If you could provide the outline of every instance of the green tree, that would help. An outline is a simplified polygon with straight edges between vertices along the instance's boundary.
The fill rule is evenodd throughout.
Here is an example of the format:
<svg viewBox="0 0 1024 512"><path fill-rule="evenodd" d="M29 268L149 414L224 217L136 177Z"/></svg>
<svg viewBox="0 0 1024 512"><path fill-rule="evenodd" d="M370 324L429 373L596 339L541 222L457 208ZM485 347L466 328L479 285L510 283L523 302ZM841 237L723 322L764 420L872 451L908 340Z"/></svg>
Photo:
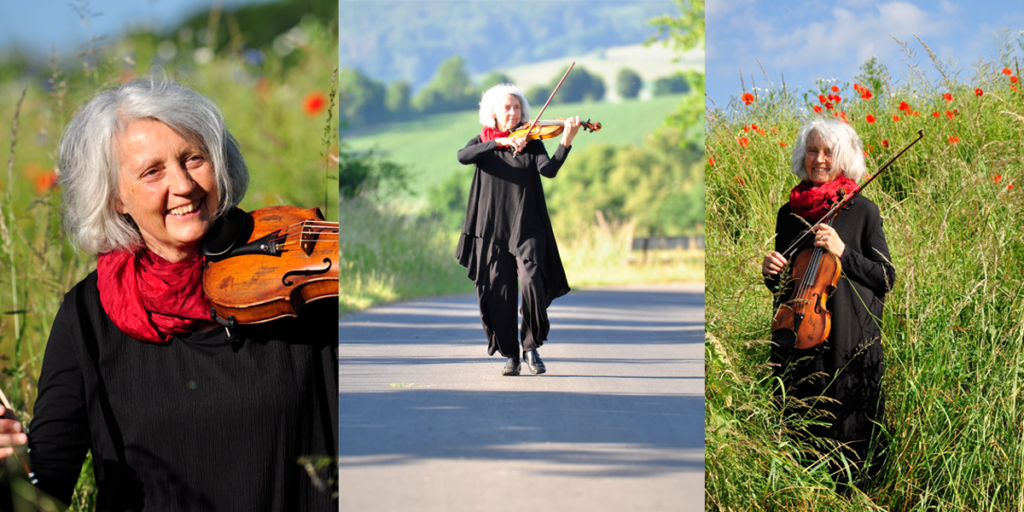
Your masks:
<svg viewBox="0 0 1024 512"><path fill-rule="evenodd" d="M345 67L340 71L339 82L341 115L343 120L354 126L369 124L386 119L388 113L384 103L385 90L383 84L373 80L354 68Z"/></svg>
<svg viewBox="0 0 1024 512"><path fill-rule="evenodd" d="M643 83L641 76L634 70L630 68L624 67L619 70L616 79L616 91L621 98L636 98L641 90Z"/></svg>
<svg viewBox="0 0 1024 512"><path fill-rule="evenodd" d="M690 86L682 72L678 72L674 74L666 77L660 77L655 80L653 88L653 95L657 96L673 94L680 94L689 92Z"/></svg>
<svg viewBox="0 0 1024 512"><path fill-rule="evenodd" d="M552 102L557 103L572 103L587 100L602 100L605 94L605 84L599 75L590 73L584 67L580 66L575 68L565 79ZM560 73L551 80L551 89L557 85L564 73Z"/></svg>
<svg viewBox="0 0 1024 512"><path fill-rule="evenodd" d="M546 85L539 84L530 87L525 93L526 98L530 104L538 108L544 104L550 96L552 88Z"/></svg>
<svg viewBox="0 0 1024 512"><path fill-rule="evenodd" d="M512 83L512 78L505 74L497 71L491 71L481 79L480 84L481 90L484 91L496 85L506 83Z"/></svg>
<svg viewBox="0 0 1024 512"><path fill-rule="evenodd" d="M406 80L397 80L390 83L387 88L385 98L385 106L393 118L403 118L409 114L410 110L411 85Z"/></svg>
<svg viewBox="0 0 1024 512"><path fill-rule="evenodd" d="M415 109L423 113L433 113L469 109L477 105L479 92L470 79L465 67L465 62L460 56L456 55L441 63L434 77L428 85L423 88L413 101Z"/></svg>

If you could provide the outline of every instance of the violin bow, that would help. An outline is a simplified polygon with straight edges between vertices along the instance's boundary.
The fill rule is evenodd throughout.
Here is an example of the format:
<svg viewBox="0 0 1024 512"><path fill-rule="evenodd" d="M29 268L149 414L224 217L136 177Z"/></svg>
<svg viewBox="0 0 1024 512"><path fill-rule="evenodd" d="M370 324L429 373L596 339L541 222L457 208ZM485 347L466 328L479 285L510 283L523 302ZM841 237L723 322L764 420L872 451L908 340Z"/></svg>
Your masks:
<svg viewBox="0 0 1024 512"><path fill-rule="evenodd" d="M543 113L559 88L562 84L575 64L575 61L572 61L569 67L552 92L537 116L529 127L524 138L527 138L539 121ZM515 155L519 154L517 149L514 154Z"/></svg>
<svg viewBox="0 0 1024 512"><path fill-rule="evenodd" d="M842 208L846 204L856 196L903 154L923 138L923 130L919 130L917 138L910 142L884 164L863 183L858 189L851 193L844 195L842 199L832 206L828 212L817 222L811 226L795 241L789 247L785 252L783 256L786 260L789 260L796 248L800 246L805 239L812 233L814 228L823 223L828 223Z"/></svg>

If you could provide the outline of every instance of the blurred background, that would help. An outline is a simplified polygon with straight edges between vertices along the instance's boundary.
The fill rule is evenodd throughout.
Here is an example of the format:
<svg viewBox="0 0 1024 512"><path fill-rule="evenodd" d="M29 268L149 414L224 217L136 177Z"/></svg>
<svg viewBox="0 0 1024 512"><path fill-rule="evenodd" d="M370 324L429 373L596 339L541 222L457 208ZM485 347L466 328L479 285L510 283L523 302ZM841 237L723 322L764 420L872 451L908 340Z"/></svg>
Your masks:
<svg viewBox="0 0 1024 512"><path fill-rule="evenodd" d="M602 123L602 131L577 135L571 155L555 180L544 180L546 199L571 286L703 280L703 126L700 115L703 92L703 0L611 1L571 1L515 3L450 1L340 2L341 192L342 313L401 298L471 291L472 283L453 257L464 215L474 167L458 165L456 152L481 131L476 109L482 92L495 84L512 81L525 91L535 116L572 60L576 65L544 114L544 119L571 116ZM667 249L633 251L634 239L639 246L667 240ZM546 142L550 153L558 140Z"/></svg>
<svg viewBox="0 0 1024 512"><path fill-rule="evenodd" d="M240 206L247 210L278 204L321 208L329 220L337 220L338 122L336 88L338 12L337 0L285 0L269 1L149 0L144 2L75 0L71 2L5 2L0 10L0 133L5 137L0 148L0 260L0 387L11 399L24 423L30 422L38 374L51 324L65 292L95 268L95 255L75 251L60 230L57 149L59 137L75 109L98 92L160 68L162 72L212 98L223 109L230 132L237 138L251 174L250 189ZM87 459L71 510L95 509L91 461Z"/></svg>

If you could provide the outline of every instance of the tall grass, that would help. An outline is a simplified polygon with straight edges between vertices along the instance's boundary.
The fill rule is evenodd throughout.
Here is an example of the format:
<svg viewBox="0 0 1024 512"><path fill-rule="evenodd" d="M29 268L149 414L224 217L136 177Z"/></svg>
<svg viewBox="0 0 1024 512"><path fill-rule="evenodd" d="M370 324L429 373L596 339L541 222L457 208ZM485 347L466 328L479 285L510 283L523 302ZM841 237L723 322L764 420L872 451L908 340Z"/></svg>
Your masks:
<svg viewBox="0 0 1024 512"><path fill-rule="evenodd" d="M754 90L749 106L735 98L725 109L708 110L706 214L708 241L705 423L707 508L713 510L1024 510L1024 404L1021 399L1024 352L1024 214L1024 165L1024 101L1019 86L1003 68L1018 76L1013 43L1024 50L1024 38L998 45L994 62L981 62L970 72L945 65L921 42L934 67L929 70L907 65L898 84L880 61L867 62L857 77L815 85L823 95L837 94L843 99L828 109L813 93L801 96L774 85ZM857 478L855 488L839 493L826 466L835 453L812 459L805 455L818 442L801 433L809 419L782 413L773 399L774 382L767 364L772 300L759 275L762 256L773 248L775 213L797 181L788 171L790 151L802 121L816 115L839 115L840 110L860 134L868 151L868 170L878 167L923 128L925 137L864 192L880 209L898 281L887 297L882 328L886 370L883 387L887 400L882 434L889 439L888 461L875 479ZM871 99L862 99L851 83L871 88ZM918 43L904 47L912 54Z"/></svg>
<svg viewBox="0 0 1024 512"><path fill-rule="evenodd" d="M151 60L159 40L150 34L129 34L100 45L90 36L85 54L67 61L53 54L47 76L25 76L15 82L0 83L0 116L11 129L8 154L0 156L9 165L0 179L0 386L8 394L23 424L31 423L41 362L51 325L65 293L95 268L95 256L75 250L61 232L59 215L61 191L53 186L57 175L57 140L74 108L96 93L148 72L151 65L158 62L168 75L212 98L224 111L229 130L237 137L251 174L250 189L241 206L247 210L277 204L320 206L331 219L337 219L337 136L324 137L325 130L336 130L324 109L303 108L309 94L319 94L332 109L332 73L337 61L337 43L333 28L309 18L300 26L305 41L287 58L266 52L261 63L234 53L215 54L208 63L195 61L183 50L177 60ZM92 461L87 459L70 510L94 510L96 485L92 477Z"/></svg>

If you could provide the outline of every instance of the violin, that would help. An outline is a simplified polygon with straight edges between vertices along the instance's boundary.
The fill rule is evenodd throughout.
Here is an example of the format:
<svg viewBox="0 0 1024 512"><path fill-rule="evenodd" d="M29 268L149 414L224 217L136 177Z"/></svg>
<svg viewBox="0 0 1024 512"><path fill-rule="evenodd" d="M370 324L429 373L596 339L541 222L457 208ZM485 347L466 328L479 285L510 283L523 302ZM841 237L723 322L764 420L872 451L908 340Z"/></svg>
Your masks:
<svg viewBox="0 0 1024 512"><path fill-rule="evenodd" d="M255 210L249 214L235 207L216 221L204 240L202 250L205 260L203 279L204 290L212 305L210 319L230 329L247 324L258 324L286 317L295 317L307 302L339 296L338 245L338 222L326 222L318 207L307 209L290 206L275 206Z"/></svg>
<svg viewBox="0 0 1024 512"><path fill-rule="evenodd" d="M532 129L525 126L511 132L508 136L510 138L525 138L528 140L544 140L552 138L562 134L564 130L564 118L555 118L554 120L538 121L535 124L536 128ZM592 123L589 119L585 122L581 122L580 127L592 133L600 130L602 126L600 122ZM529 129L529 134L526 133Z"/></svg>

